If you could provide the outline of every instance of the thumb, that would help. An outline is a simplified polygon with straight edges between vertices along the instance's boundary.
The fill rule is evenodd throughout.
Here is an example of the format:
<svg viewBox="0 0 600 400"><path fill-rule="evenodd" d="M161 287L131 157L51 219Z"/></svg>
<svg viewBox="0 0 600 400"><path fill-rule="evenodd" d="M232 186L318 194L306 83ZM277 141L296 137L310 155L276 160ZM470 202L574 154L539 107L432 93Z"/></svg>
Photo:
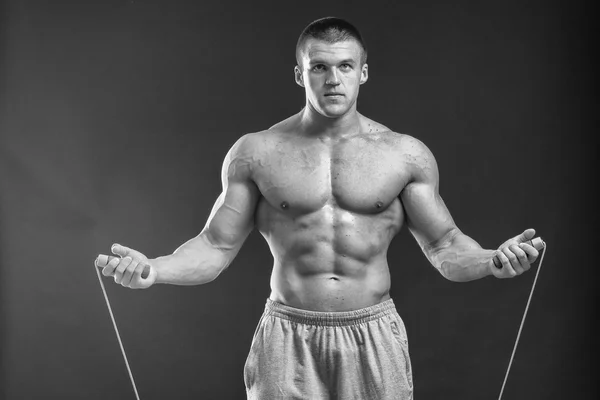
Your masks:
<svg viewBox="0 0 600 400"><path fill-rule="evenodd" d="M535 229L534 229L531 228L527 229L521 234L516 238L519 243L522 243L530 240L534 238L535 234Z"/></svg>
<svg viewBox="0 0 600 400"><path fill-rule="evenodd" d="M113 254L123 257L128 256L131 251L132 250L128 248L119 244L114 243L111 247L111 250Z"/></svg>

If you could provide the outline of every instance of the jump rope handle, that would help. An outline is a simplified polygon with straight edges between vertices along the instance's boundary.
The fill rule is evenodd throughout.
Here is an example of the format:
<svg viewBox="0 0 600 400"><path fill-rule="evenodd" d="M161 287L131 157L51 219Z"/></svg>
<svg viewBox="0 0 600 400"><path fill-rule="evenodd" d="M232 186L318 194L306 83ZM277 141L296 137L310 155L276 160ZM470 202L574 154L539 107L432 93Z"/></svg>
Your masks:
<svg viewBox="0 0 600 400"><path fill-rule="evenodd" d="M142 279L146 279L149 275L150 271L150 266L148 265L146 265L141 275ZM108 262L112 261L114 259L118 257L113 256L108 256Z"/></svg>
<svg viewBox="0 0 600 400"><path fill-rule="evenodd" d="M525 242L533 247L537 250L540 251L545 247L545 244L543 240L539 237L538 237ZM496 268L500 269L502 268L502 264L497 255L493 259L494 264Z"/></svg>

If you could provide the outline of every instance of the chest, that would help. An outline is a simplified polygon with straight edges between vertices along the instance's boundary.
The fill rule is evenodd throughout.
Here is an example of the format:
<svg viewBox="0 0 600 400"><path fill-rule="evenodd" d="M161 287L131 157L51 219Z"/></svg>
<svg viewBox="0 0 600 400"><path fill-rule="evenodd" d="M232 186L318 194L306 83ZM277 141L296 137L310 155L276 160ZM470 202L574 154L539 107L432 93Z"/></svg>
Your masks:
<svg viewBox="0 0 600 400"><path fill-rule="evenodd" d="M381 211L387 208L396 198L409 180L409 175L400 156L387 145L381 143L356 140L334 144L294 142L279 144L263 155L254 170L254 178L263 196L273 207L294 210L305 213L321 209L325 204L332 203L350 211L368 213Z"/></svg>

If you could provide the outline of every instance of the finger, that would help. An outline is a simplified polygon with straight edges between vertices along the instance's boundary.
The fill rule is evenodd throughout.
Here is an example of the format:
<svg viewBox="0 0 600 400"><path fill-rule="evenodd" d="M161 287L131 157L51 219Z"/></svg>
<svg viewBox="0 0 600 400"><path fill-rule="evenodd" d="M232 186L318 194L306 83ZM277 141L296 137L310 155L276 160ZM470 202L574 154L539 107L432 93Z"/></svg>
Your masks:
<svg viewBox="0 0 600 400"><path fill-rule="evenodd" d="M522 272L526 271L530 269L530 264L528 260L527 255L518 245L511 245L509 247L513 254L515 255L522 270Z"/></svg>
<svg viewBox="0 0 600 400"><path fill-rule="evenodd" d="M131 283L132 278L137 266L138 266L140 262L136 260L133 260L124 272L121 281L121 285L125 287L129 287Z"/></svg>
<svg viewBox="0 0 600 400"><path fill-rule="evenodd" d="M126 257L122 258L119 264L115 270L114 279L117 284L120 284L122 280L124 272L125 272L126 268L130 265L132 261L132 257Z"/></svg>
<svg viewBox="0 0 600 400"><path fill-rule="evenodd" d="M510 264L517 275L522 274L523 270L517 257L510 249L510 246L503 248L502 251L506 256L509 260Z"/></svg>
<svg viewBox="0 0 600 400"><path fill-rule="evenodd" d="M539 255L539 254L538 250L534 247L527 243L523 243L519 244L519 246L526 254L528 261L530 264L534 262L536 262L535 261Z"/></svg>
<svg viewBox="0 0 600 400"><path fill-rule="evenodd" d="M114 257L102 254L99 254L96 259L95 262L96 267L102 268L106 266L112 257L113 259Z"/></svg>
<svg viewBox="0 0 600 400"><path fill-rule="evenodd" d="M108 263L104 269L103 268L102 274L105 276L113 276L114 274L114 270L118 265L120 261L120 258L114 258L110 259Z"/></svg>
<svg viewBox="0 0 600 400"><path fill-rule="evenodd" d="M116 244L116 243L112 245L111 248L112 253L117 255L121 257L125 257L125 256L129 255L129 251L132 250L128 248L119 244Z"/></svg>
<svg viewBox="0 0 600 400"><path fill-rule="evenodd" d="M120 257L116 257L111 255L106 256L108 257L109 262L114 259L120 260L121 259Z"/></svg>
<svg viewBox="0 0 600 400"><path fill-rule="evenodd" d="M509 259L505 254L503 251L497 251L497 256L502 265L503 273L504 273L504 277L512 277L516 276L516 273L512 267Z"/></svg>
<svg viewBox="0 0 600 400"><path fill-rule="evenodd" d="M535 236L535 229L531 228L530 228L528 229L527 229L521 234L516 238L519 243L522 243L530 240L534 238Z"/></svg>

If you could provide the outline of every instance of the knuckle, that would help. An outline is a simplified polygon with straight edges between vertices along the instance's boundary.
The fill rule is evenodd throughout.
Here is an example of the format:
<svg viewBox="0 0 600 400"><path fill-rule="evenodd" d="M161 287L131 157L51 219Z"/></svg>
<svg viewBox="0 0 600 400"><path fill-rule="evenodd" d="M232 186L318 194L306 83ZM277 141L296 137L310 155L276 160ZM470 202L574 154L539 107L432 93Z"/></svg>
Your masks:
<svg viewBox="0 0 600 400"><path fill-rule="evenodd" d="M127 258L123 258L123 259L119 266L120 271L122 272L128 268L128 267L131 263L131 258L125 257Z"/></svg>

